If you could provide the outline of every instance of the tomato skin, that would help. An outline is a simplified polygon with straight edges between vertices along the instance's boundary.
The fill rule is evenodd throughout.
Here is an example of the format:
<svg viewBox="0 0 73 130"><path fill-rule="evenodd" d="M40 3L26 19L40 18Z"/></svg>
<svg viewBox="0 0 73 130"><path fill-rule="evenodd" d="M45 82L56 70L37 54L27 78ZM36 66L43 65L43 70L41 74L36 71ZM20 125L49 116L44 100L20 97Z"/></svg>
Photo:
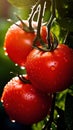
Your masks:
<svg viewBox="0 0 73 130"><path fill-rule="evenodd" d="M4 46L5 51L13 62L14 62L21 66L24 66L26 59L27 56L32 49L33 40L35 36L35 33L33 33L27 32L21 29L22 25L20 21L19 21L15 24L18 24L20 27L18 27L18 26L14 24L11 26L10 27L7 32L5 37ZM24 22L27 26L28 25L28 21L26 20L24 20ZM36 26L36 24L37 23L33 22L33 26Z"/></svg>
<svg viewBox="0 0 73 130"><path fill-rule="evenodd" d="M72 69L73 67L73 58L72 60ZM73 84L73 75L72 77L72 86ZM72 51L72 56L73 54L73 49L71 49ZM73 73L73 68L72 70L72 75Z"/></svg>
<svg viewBox="0 0 73 130"><path fill-rule="evenodd" d="M47 44L47 36L48 32L47 31L47 27L46 26L42 26L40 32L42 38L45 44L46 42Z"/></svg>
<svg viewBox="0 0 73 130"><path fill-rule="evenodd" d="M30 84L25 84L21 81L20 80L18 77L14 77L4 88L4 89L1 100L3 103L5 109L7 113L11 119L11 120L15 120L20 123L25 124L31 124L36 123L41 120L42 120L47 116L48 112L51 107L52 99L52 95L50 94L51 95L46 95L42 93L37 90Z"/></svg>
<svg viewBox="0 0 73 130"><path fill-rule="evenodd" d="M26 65L27 74L28 74L30 80L35 87L47 93L52 92L52 93L61 91L67 88L72 84L73 72L72 73L73 67L72 63L73 59L73 54L70 48L67 46L63 44L59 44L55 50L51 52L44 52L37 49L35 49L28 55Z"/></svg>

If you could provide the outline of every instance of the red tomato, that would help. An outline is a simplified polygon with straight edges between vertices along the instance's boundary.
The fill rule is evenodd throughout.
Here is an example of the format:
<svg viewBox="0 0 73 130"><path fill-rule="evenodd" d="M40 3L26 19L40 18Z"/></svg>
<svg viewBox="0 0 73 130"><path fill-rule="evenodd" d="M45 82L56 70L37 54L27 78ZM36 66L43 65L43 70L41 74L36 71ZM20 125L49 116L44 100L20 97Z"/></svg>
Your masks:
<svg viewBox="0 0 73 130"><path fill-rule="evenodd" d="M11 26L10 27L7 32L5 37L4 46L5 51L12 60L14 62L21 66L24 66L26 59L27 56L32 49L33 40L35 36L35 33L33 33L27 32L21 29L22 26L23 28L23 26L19 20L16 24L17 24L21 27L18 27L18 26L14 24ZM34 27L36 26L36 22L33 22L33 27ZM28 21L26 21L28 20L24 21L24 23L28 25Z"/></svg>
<svg viewBox="0 0 73 130"><path fill-rule="evenodd" d="M28 32L25 31L21 29L23 26L19 20L16 24L17 24L17 25L13 24L12 27L11 25L7 32L5 38L4 44L5 54L6 52L12 61L20 66L25 66L26 59L28 54L30 53L33 48L32 45L33 45L33 41L35 37L36 33L36 31L34 33ZM42 26L41 31L40 33L44 40L45 41L46 41L46 37L47 33L46 26ZM32 25L35 30L36 30L37 27L37 22L34 22L33 20ZM27 20L22 21L28 26L29 24ZM16 26L19 25L21 27Z"/></svg>
<svg viewBox="0 0 73 130"><path fill-rule="evenodd" d="M37 123L37 122L43 120L47 115L49 110L50 113L50 110L52 101L52 97L51 93L50 95L45 95L45 94L40 92L33 87L32 84L26 84L21 81L18 77L15 77L9 82L8 83L5 87L3 92L1 100L3 103L5 109L7 113L11 119L12 120L14 120L20 123L26 124L30 124Z"/></svg>
<svg viewBox="0 0 73 130"><path fill-rule="evenodd" d="M43 91L44 92L48 92L46 93L52 92L52 93L61 91L67 88L71 85L73 78L72 80L73 76L73 63L72 65L73 58L73 54L70 48L67 46L63 44L59 44L55 50L50 52L44 52L37 49L32 50L32 52L28 55L26 65L27 74L28 74L30 80L35 87Z"/></svg>
<svg viewBox="0 0 73 130"><path fill-rule="evenodd" d="M73 76L72 76L72 84L73 84ZM73 49L72 49L72 55L73 55ZM73 59L72 59L72 65L73 65ZM73 69L72 69L72 73L73 73ZM72 67L73 68L73 67Z"/></svg>

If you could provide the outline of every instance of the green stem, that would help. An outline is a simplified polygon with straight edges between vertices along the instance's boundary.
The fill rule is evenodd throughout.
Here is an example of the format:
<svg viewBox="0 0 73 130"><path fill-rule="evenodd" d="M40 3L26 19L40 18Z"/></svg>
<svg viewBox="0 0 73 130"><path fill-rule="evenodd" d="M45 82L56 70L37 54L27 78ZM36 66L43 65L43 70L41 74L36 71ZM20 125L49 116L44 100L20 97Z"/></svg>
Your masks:
<svg viewBox="0 0 73 130"><path fill-rule="evenodd" d="M44 12L45 0L42 0L42 2L39 6L39 10L38 19L38 23L37 32L37 36L40 37L40 31L41 25L43 20Z"/></svg>
<svg viewBox="0 0 73 130"><path fill-rule="evenodd" d="M14 14L19 21L21 22L22 26L22 27L14 21L11 19L7 19L7 21L12 23L13 24L14 24L24 31L34 33L33 27L31 30L28 26L27 26L23 20L15 13Z"/></svg>
<svg viewBox="0 0 73 130"><path fill-rule="evenodd" d="M32 10L30 15L28 19L29 23L29 28L32 29L32 21L34 17L34 16L37 12L38 11L37 8L40 3L41 0L38 0L36 4L32 7Z"/></svg>
<svg viewBox="0 0 73 130"><path fill-rule="evenodd" d="M24 83L27 84L31 84L30 80L25 78L23 75L18 75L19 79Z"/></svg>
<svg viewBox="0 0 73 130"><path fill-rule="evenodd" d="M67 39L69 34L69 31L67 31L67 32L64 39L63 43L66 44Z"/></svg>
<svg viewBox="0 0 73 130"><path fill-rule="evenodd" d="M38 26L37 26L37 36L35 38L33 42L33 45L36 46L36 42L39 41L41 45L45 46L45 43L43 41L40 35L40 29L41 29L41 25L43 20L43 16L44 16L45 0L42 0L42 3L40 3L39 7L38 8L39 9L39 13L38 13ZM40 2L41 2L41 1Z"/></svg>
<svg viewBox="0 0 73 130"><path fill-rule="evenodd" d="M52 103L51 111L49 120L45 126L42 130L50 130L52 122L53 122L54 114L55 105L56 97L56 93L54 93Z"/></svg>
<svg viewBox="0 0 73 130"><path fill-rule="evenodd" d="M47 28L50 29L52 23L54 18L56 17L55 10L55 0L51 0L51 4L52 8L51 16L47 24Z"/></svg>
<svg viewBox="0 0 73 130"><path fill-rule="evenodd" d="M52 47L51 46L50 39L50 29L53 21L56 16L55 11L55 0L51 0L52 9L51 16L47 24L48 33L47 37L48 43L48 48Z"/></svg>

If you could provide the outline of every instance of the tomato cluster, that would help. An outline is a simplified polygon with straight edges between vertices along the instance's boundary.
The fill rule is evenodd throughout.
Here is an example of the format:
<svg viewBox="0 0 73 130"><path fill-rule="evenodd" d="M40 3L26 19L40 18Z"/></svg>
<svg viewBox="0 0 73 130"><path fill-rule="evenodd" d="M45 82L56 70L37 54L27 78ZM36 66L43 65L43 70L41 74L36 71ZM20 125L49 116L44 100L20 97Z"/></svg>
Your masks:
<svg viewBox="0 0 73 130"><path fill-rule="evenodd" d="M69 87L73 82L73 50L66 45L64 44L58 44L58 46L54 50L46 51L35 48L34 50L33 46L33 42L36 36L36 32L37 24L36 22L33 22L32 25L34 29L34 32L28 32L24 30L23 25L20 21L16 23L18 25L12 25L7 32L5 39L4 45L5 51L11 59L12 61L16 63L20 66L24 66L26 68L27 76L21 76L15 77L8 82L4 88L4 89L1 100L3 103L6 111L11 119L15 120L18 122L25 124L31 124L36 123L39 121L43 120L50 112L51 107L52 103L52 97L53 93L59 92ZM46 26L42 26L40 32L40 34L47 48L47 30ZM27 26L28 28L29 26L29 25L27 21L23 21ZM40 43L37 43L36 44L39 48Z"/></svg>

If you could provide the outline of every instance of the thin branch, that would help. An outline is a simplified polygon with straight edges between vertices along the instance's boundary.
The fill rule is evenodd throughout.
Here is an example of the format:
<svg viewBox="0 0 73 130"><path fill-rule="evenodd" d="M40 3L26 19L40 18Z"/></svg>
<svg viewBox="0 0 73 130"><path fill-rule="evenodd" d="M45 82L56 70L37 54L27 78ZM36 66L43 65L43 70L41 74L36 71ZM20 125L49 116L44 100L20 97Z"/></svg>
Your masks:
<svg viewBox="0 0 73 130"><path fill-rule="evenodd" d="M38 8L39 9L38 18L38 22L37 31L37 35L34 40L33 43L34 47L36 43L38 41L39 41L41 45L45 45L45 44L40 35L41 24L42 24L44 14L45 10L45 0L42 0L42 4L41 2Z"/></svg>
<svg viewBox="0 0 73 130"><path fill-rule="evenodd" d="M45 126L42 130L50 130L52 122L53 122L54 115L54 111L56 98L56 92L53 96L52 106L50 115L50 119L49 120Z"/></svg>
<svg viewBox="0 0 73 130"><path fill-rule="evenodd" d="M43 19L44 13L45 4L45 0L42 0L42 2L39 6L39 11L38 18L38 22L37 33L38 37L40 34L40 30Z"/></svg>
<svg viewBox="0 0 73 130"><path fill-rule="evenodd" d="M47 24L47 28L50 29L52 23L54 18L56 17L55 10L55 0L51 0L52 11L51 14L50 18Z"/></svg>
<svg viewBox="0 0 73 130"><path fill-rule="evenodd" d="M56 16L55 11L55 0L51 0L51 4L52 8L51 16L47 24L48 34L47 38L48 42L48 43L49 49L51 45L50 42L50 29L53 21Z"/></svg>
<svg viewBox="0 0 73 130"><path fill-rule="evenodd" d="M30 15L28 19L29 23L29 28L32 29L32 21L34 17L38 10L37 11L38 5L39 5L41 0L38 0L36 4L32 7L32 10Z"/></svg>
<svg viewBox="0 0 73 130"><path fill-rule="evenodd" d="M69 34L69 31L67 31L67 32L64 39L63 43L66 44L67 39Z"/></svg>

